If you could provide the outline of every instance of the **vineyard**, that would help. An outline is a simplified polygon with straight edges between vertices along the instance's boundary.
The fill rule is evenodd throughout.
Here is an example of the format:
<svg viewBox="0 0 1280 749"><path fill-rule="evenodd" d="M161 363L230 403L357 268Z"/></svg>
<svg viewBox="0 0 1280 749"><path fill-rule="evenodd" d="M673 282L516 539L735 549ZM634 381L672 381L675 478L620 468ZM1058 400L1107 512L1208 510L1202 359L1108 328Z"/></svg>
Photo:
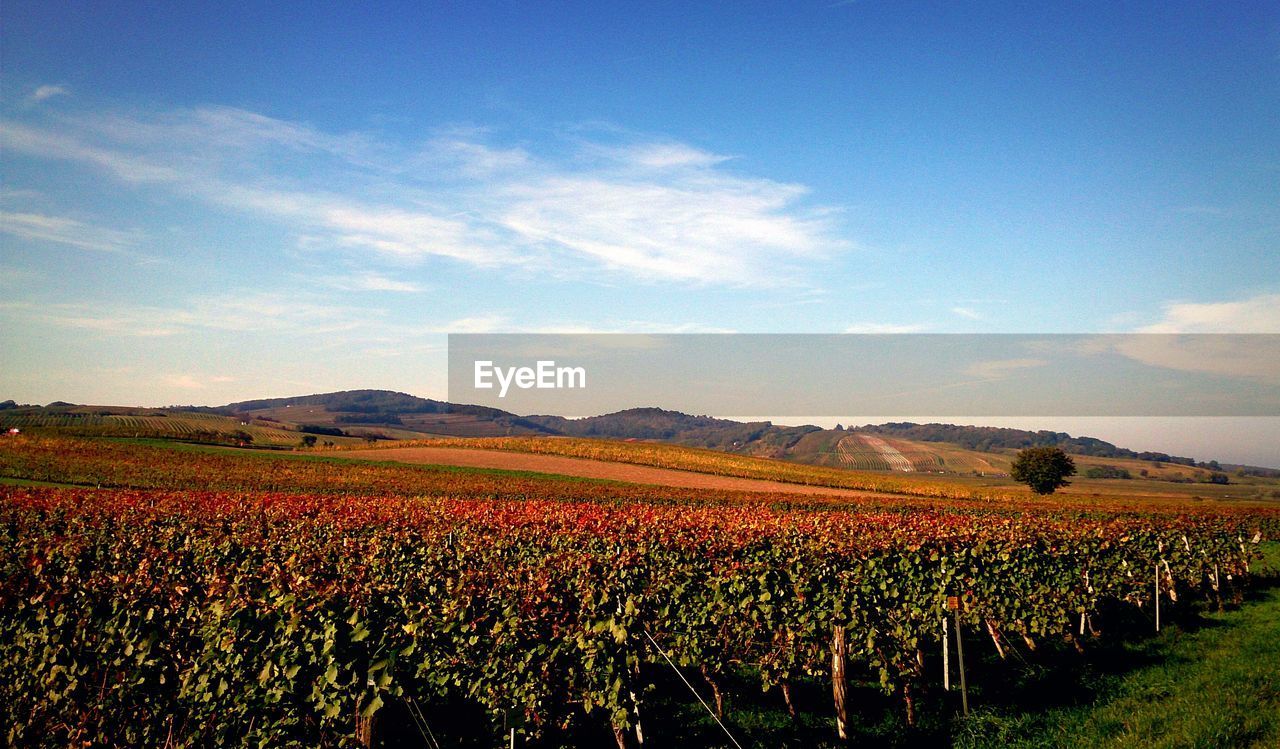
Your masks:
<svg viewBox="0 0 1280 749"><path fill-rule="evenodd" d="M490 438L418 440L379 444L373 449L386 450L416 446L506 450L626 463L744 478L749 478L846 489L959 499L1010 499L1025 496L1023 492L962 485L940 477L888 475L874 471L887 465L881 462L861 467L862 471L801 464L668 444L572 438L520 437L494 437Z"/></svg>
<svg viewBox="0 0 1280 749"><path fill-rule="evenodd" d="M662 443L575 438L515 437L452 438L379 442L375 445L343 445L329 454L368 458L384 453L387 460L394 460L398 449L422 447L494 450L578 458L728 476L860 491L890 493L906 496L972 500L1005 501L1026 499L1026 490L1006 477L1011 460L1008 455L989 453L983 457L973 451L936 447L925 455L909 446L923 443L904 443L902 453L918 465L945 465L948 469L989 474L986 478L931 475L926 468L910 472L889 472L877 454L874 462L856 466L846 461L843 467L807 464ZM1120 496L1129 503L1165 500L1180 502L1203 497L1238 503L1270 498L1275 487L1269 483L1249 488L1167 483L1162 481L1127 481L1098 485L1081 479L1066 490L1067 501L1109 504ZM1083 472L1087 466L1127 462L1075 456Z"/></svg>
<svg viewBox="0 0 1280 749"><path fill-rule="evenodd" d="M179 416L159 412L149 415L74 412L66 413L0 413L0 429L17 428L23 430L56 430L60 433L84 436L174 439L215 443L234 443L238 434L248 434L256 446L296 446L302 437L298 431L258 421L245 423L233 417L186 412ZM326 437L335 444L359 442L348 437Z"/></svg>
<svg viewBox="0 0 1280 749"><path fill-rule="evenodd" d="M1008 467L1006 458L1001 467L996 466L1004 456L985 458L972 451L950 448L934 444L925 448L924 444L866 434L853 434L840 438L835 445L835 454L839 465L865 470L887 470L935 473L970 473L982 475L1006 475Z"/></svg>
<svg viewBox="0 0 1280 749"><path fill-rule="evenodd" d="M854 698L869 686L890 697L905 726L922 720L921 712L956 709L941 688L944 642L962 633L971 664L980 657L1051 661L1148 627L1160 605L1167 621L1199 606L1218 607L1239 601L1261 542L1280 531L1276 509L1131 503L1046 505L1028 497L951 499L929 496L781 503L777 497L300 457L173 449L80 439L19 437L0 440L0 477L67 484L64 488L1 486L0 711L11 746L210 746L496 746L636 745L647 729L659 745L679 744L679 735L652 734L675 668L702 688L714 713L745 685L800 716L821 715L828 746L853 730Z"/></svg>

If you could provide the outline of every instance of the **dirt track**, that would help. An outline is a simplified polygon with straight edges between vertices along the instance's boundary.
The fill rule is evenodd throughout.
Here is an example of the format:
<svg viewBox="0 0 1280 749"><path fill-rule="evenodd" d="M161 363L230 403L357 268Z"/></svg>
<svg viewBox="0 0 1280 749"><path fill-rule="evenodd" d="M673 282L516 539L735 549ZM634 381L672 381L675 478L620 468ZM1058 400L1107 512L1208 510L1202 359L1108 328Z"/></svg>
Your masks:
<svg viewBox="0 0 1280 749"><path fill-rule="evenodd" d="M427 447L410 447L367 450L343 451L334 455L369 460L382 460L410 463L514 470L684 488L768 492L831 496L877 496L875 492L806 485L746 478L720 476L687 471L579 458L483 449Z"/></svg>

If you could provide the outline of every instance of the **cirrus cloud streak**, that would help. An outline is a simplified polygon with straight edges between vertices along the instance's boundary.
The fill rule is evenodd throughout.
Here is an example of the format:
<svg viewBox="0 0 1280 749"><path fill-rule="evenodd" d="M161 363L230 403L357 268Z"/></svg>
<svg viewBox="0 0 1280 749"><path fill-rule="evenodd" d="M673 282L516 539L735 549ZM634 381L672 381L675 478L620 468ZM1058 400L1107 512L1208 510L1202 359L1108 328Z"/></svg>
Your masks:
<svg viewBox="0 0 1280 749"><path fill-rule="evenodd" d="M818 263L851 247L839 234L834 208L810 205L807 187L740 173L730 168L730 158L670 140L613 144L577 142L564 154L544 144L541 155L522 144L491 144L483 132L467 131L429 137L420 144L391 143L363 133L335 133L230 107L200 107L144 115L89 112L0 122L0 141L7 150L33 159L77 162L116 183L197 201L215 211L271 221L292 230L306 248L354 254L388 266L448 261L484 268L515 268L577 278L601 276L695 285L768 286L805 284Z"/></svg>

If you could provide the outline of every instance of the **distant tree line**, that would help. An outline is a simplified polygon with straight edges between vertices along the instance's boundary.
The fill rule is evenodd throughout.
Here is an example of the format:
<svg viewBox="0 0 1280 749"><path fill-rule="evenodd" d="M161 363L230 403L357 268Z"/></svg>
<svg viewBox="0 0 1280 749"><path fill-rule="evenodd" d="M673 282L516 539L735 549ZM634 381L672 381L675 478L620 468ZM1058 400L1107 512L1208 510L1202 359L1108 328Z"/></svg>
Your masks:
<svg viewBox="0 0 1280 749"><path fill-rule="evenodd" d="M1274 469L1250 466L1240 466L1235 471L1236 475L1240 477L1280 478L1280 470Z"/></svg>
<svg viewBox="0 0 1280 749"><path fill-rule="evenodd" d="M182 405L164 406L165 410L208 414L213 415L233 416L238 415L234 410L225 406L218 406L214 407L208 406Z"/></svg>
<svg viewBox="0 0 1280 749"><path fill-rule="evenodd" d="M317 425L300 425L298 428L301 433L313 435L336 436L345 436L346 434L342 429L334 427L329 427Z"/></svg>

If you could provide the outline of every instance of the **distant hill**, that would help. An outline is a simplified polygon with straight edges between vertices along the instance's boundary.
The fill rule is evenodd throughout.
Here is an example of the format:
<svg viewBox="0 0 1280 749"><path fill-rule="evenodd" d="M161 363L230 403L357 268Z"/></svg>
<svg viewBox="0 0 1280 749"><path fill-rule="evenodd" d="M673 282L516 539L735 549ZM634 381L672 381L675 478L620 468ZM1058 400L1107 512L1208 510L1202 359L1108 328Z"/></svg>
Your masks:
<svg viewBox="0 0 1280 749"><path fill-rule="evenodd" d="M336 440L377 439L404 440L430 437L557 436L658 441L813 464L880 470L907 470L990 475L1004 474L1013 451L1033 446L1057 446L1072 454L1089 458L1084 464L1119 473L1119 467L1098 463L1098 459L1144 462L1129 466L1132 474L1202 478L1212 471L1280 479L1280 470L1205 462L1158 452L1135 452L1096 438L1049 431L902 422L829 430L810 425L786 426L766 422L742 422L651 407L634 408L603 415L574 419L544 415L522 416L498 409L426 399L400 392L368 389L241 401L223 406L171 406L162 409L77 405L59 401L41 407L0 401L0 426L69 428L86 433L113 435L170 436L185 439L237 441L245 431L255 436L254 444L294 445L308 434ZM1181 474L1161 466L1186 468Z"/></svg>
<svg viewBox="0 0 1280 749"><path fill-rule="evenodd" d="M419 434L458 436L539 435L659 441L808 463L888 468L896 450L920 470L972 473L1002 473L1008 460L966 454L962 451L998 454L1033 446L1057 446L1070 453L1087 457L1146 461L1214 471L1244 471L1254 476L1280 477L1280 471L1207 462L1156 452L1136 452L1100 439L1058 432L941 424L890 423L847 430L825 430L813 425L788 426L762 422L742 422L651 407L632 408L608 414L574 419L545 415L521 416L493 408L448 403L384 390L356 390L285 398L247 401L225 405L223 411L293 423L340 427L355 435L362 433L353 427L391 427L380 433L393 438L410 438ZM891 446L868 447L866 441L845 439L855 433L895 440L900 450ZM917 443L937 444L935 449Z"/></svg>
<svg viewBox="0 0 1280 749"><path fill-rule="evenodd" d="M486 418L518 418L513 414L497 409L478 406L462 405L422 398L399 392L380 390L352 390L291 397L251 400L228 404L219 408L229 413L248 412L298 406L322 406L328 411L336 413L357 413L374 415L435 414L451 413L476 415Z"/></svg>
<svg viewBox="0 0 1280 749"><path fill-rule="evenodd" d="M502 410L480 406L454 404L386 390L353 390L291 397L251 400L228 404L219 409L229 414L242 414L286 423L319 427L340 427L351 434L368 434L366 427L389 427L392 431L382 430L379 434L398 439L437 435L452 436L494 436L554 433L534 422Z"/></svg>
<svg viewBox="0 0 1280 749"><path fill-rule="evenodd" d="M768 422L746 423L706 416L696 416L654 407L629 409L605 415L573 419L555 416L529 416L529 420L557 433L569 436L690 442L700 442L707 447L723 447L734 442L745 442L758 439L766 431L774 427Z"/></svg>

